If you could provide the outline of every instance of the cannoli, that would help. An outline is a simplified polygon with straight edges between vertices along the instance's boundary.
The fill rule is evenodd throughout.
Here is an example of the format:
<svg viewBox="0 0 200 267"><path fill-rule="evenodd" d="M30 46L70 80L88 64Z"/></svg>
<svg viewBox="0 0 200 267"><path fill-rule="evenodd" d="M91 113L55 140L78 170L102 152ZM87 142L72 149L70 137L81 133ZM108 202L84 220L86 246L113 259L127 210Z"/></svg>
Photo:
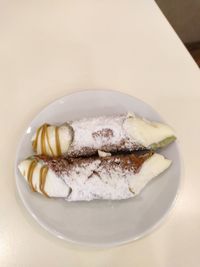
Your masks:
<svg viewBox="0 0 200 267"><path fill-rule="evenodd" d="M21 162L18 167L22 175L28 183L32 191L38 192L47 197L57 197L66 199L68 201L89 201L95 199L105 199L114 200L127 199L135 196L140 193L147 183L170 166L171 161L159 154L148 151L142 152L137 152L124 155L112 155L99 151L99 156L95 156L83 158L69 158L59 157L55 158L41 155L36 155Z"/></svg>
<svg viewBox="0 0 200 267"><path fill-rule="evenodd" d="M33 137L32 142L33 149L35 153L54 157L64 155L70 157L90 156L97 154L98 150L111 153L122 152L129 152L146 149L156 149L167 145L175 140L175 135L173 130L168 126L162 123L149 121L136 116L133 114L128 113L123 115L115 116L104 116L92 118L86 118L69 122L66 123L60 126L45 124L38 128L37 131Z"/></svg>

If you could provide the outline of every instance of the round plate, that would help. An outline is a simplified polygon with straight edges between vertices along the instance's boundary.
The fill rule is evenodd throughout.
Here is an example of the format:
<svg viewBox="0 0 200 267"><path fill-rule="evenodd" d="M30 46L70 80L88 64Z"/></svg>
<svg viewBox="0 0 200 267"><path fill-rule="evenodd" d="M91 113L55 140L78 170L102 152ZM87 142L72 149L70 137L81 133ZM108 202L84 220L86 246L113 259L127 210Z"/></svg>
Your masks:
<svg viewBox="0 0 200 267"><path fill-rule="evenodd" d="M26 208L36 221L47 230L58 237L75 243L88 245L98 247L107 247L121 244L138 239L143 236L158 225L169 210L176 196L180 180L180 157L178 148L176 142L161 151L162 154L173 161L169 169L162 174L147 185L139 196L131 199L118 201L95 200L90 202L68 202L61 199L49 199L44 197L39 194L31 192L28 185L19 172L17 166L19 162L28 156L33 153L31 147L31 139L37 127L45 122L58 124L70 120L101 115L110 115L124 113L128 111L134 112L138 115L146 118L150 120L163 121L159 114L148 105L138 99L116 91L98 90L87 90L67 95L55 101L42 110L33 120L26 130L21 140L17 153L15 166L16 176L16 182L19 194Z"/></svg>

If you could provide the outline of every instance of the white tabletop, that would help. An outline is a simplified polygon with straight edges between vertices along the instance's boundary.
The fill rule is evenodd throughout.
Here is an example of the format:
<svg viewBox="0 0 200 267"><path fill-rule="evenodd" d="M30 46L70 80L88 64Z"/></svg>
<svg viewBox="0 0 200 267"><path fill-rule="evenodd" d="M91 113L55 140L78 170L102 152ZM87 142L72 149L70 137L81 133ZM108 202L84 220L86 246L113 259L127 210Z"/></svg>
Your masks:
<svg viewBox="0 0 200 267"><path fill-rule="evenodd" d="M2 1L0 11L0 120L2 124L0 148L1 148L0 163L1 184L0 189L0 267L65 266L92 266L96 267L119 266L155 267L188 266L199 266L200 226L200 217L199 204L200 200L199 155L199 140L200 125L198 117L200 113L200 74L199 70L175 33L156 5L152 0L110 0L44 1L25 1ZM115 89L133 95L145 101L154 107L176 130L185 164L185 173L178 198L173 210L161 227L141 240L116 248L104 250L91 250L87 248L75 247L52 236L35 223L23 206L16 191L15 180L13 169L15 154L19 139L29 121L46 105L51 101L70 92L87 88L102 89L100 88Z"/></svg>

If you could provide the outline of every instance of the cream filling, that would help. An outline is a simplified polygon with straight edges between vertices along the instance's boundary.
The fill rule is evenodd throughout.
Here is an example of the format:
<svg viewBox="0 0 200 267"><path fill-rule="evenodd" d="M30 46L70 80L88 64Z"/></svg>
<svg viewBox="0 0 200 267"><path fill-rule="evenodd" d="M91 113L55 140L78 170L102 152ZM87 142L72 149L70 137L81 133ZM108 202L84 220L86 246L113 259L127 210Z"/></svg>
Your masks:
<svg viewBox="0 0 200 267"><path fill-rule="evenodd" d="M46 193L47 193L49 197L61 197L65 198L69 195L70 191L70 189L61 178L60 178L50 169L49 169L46 176L46 180L44 189ZM37 192L43 194L40 190L40 168L45 165L41 162L38 162L33 172L32 182L33 186ZM32 161L31 159L28 159L21 162L18 167L25 180L28 181L28 177L27 176L29 167Z"/></svg>
<svg viewBox="0 0 200 267"><path fill-rule="evenodd" d="M169 160L165 158L162 155L155 153L148 159L144 162L139 172L134 175L131 177L129 177L129 184L132 192L136 194L135 195L139 194L144 187L145 187L148 182L168 168L171 164L171 160Z"/></svg>
<svg viewBox="0 0 200 267"><path fill-rule="evenodd" d="M58 134L60 143L61 153L63 154L67 152L68 151L73 139L73 131L70 126L69 127L66 123L58 128ZM57 155L56 146L56 136L55 132L56 126L53 126L51 125L47 127L47 130L49 141L48 143L47 137L45 134L45 146L47 154L48 155L50 156ZM41 141L41 135L42 131L40 131L38 137L36 153L38 154L42 154ZM31 141L33 142L36 138L36 133L35 133ZM52 153L53 150L53 155Z"/></svg>
<svg viewBox="0 0 200 267"><path fill-rule="evenodd" d="M170 140L169 139L167 140L171 141L175 140L175 134L173 130L167 125L157 122L151 122L145 119L142 119L138 117L133 114L129 113L127 117L124 122L123 126L126 131L128 134L135 142L140 144L147 148L151 148L151 145L153 145L157 144L170 137L174 137Z"/></svg>

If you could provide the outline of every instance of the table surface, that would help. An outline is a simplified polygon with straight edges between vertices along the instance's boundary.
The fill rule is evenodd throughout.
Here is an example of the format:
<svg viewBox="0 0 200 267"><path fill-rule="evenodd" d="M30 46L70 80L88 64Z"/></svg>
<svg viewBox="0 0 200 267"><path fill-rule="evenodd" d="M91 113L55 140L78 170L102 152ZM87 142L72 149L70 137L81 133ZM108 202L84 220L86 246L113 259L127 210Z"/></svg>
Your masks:
<svg viewBox="0 0 200 267"><path fill-rule="evenodd" d="M200 182L198 169L199 163L199 156L198 152L200 124L196 114L200 114L200 71L173 30L155 3L151 0L120 0L50 1L44 0L20 1L1 1L0 19L0 119L2 126L0 148L1 175L0 198L0 267L65 266L92 266L96 267L125 266L149 267L194 266L199 266L200 226L199 194ZM98 250L73 246L52 236L40 227L31 217L23 206L17 194L13 167L16 150L20 137L29 122L43 107L56 98L77 90L91 88L98 89L102 88L115 89L136 96L153 106L176 130L181 149L184 162L184 175L177 201L171 213L162 225L151 234L135 242L123 246L110 249Z"/></svg>

